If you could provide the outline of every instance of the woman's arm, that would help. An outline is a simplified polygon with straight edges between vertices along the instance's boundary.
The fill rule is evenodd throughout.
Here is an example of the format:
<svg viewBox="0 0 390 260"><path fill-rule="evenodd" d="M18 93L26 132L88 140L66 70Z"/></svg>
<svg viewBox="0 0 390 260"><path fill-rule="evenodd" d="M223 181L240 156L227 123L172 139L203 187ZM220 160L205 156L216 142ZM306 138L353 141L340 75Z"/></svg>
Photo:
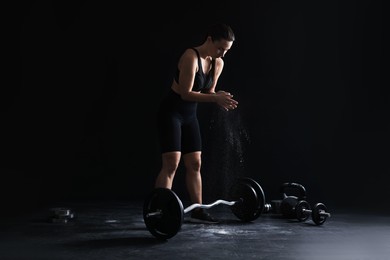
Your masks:
<svg viewBox="0 0 390 260"><path fill-rule="evenodd" d="M192 91L192 87L195 79L195 75L198 69L198 60L195 52L191 50L187 49L183 54L179 61L178 68L180 71L179 79L180 85L174 82L173 89L180 94L181 98L186 101L203 102L214 102L221 106L227 110L237 108L238 102L233 99L231 94L226 92L222 91L215 93L215 89L224 64L222 59L217 59L215 63L215 73L213 82L210 91L213 95L208 94L194 91Z"/></svg>

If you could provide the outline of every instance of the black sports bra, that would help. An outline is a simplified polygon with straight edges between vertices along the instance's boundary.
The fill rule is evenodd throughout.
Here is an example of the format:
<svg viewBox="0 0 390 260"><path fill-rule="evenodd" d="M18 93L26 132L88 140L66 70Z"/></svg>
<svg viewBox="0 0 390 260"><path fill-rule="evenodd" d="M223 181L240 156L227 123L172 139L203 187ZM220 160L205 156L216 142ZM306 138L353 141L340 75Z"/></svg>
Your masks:
<svg viewBox="0 0 390 260"><path fill-rule="evenodd" d="M198 59L198 70L195 75L194 83L192 89L194 91L201 91L205 89L210 88L212 84L214 76L215 63L215 59L212 60L212 67L208 74L209 75L205 75L203 71L202 66L201 59L198 50L192 47L191 49L192 49L196 52ZM176 73L174 78L177 83L179 83L179 76L180 72L178 68L177 67Z"/></svg>

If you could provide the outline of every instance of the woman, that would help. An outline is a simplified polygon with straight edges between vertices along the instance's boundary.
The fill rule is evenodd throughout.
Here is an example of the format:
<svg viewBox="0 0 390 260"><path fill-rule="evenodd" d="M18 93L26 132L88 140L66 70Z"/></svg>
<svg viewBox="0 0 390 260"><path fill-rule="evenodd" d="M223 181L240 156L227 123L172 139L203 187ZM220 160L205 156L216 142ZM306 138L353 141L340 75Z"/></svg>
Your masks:
<svg viewBox="0 0 390 260"><path fill-rule="evenodd" d="M205 40L201 45L186 49L179 60L176 73L171 86L167 94L162 100L158 114L158 126L162 157L162 167L155 181L155 188L172 188L173 180L182 157L186 171L186 183L191 202L202 204L201 154L202 150L201 134L197 117L197 106L199 102L214 102L227 111L235 109L238 103L229 92L221 91L215 91L218 80L222 72L224 65L223 57L231 49L235 36L230 26L219 23L211 26L207 32ZM190 221L201 223L219 223L205 209L197 208L191 211Z"/></svg>

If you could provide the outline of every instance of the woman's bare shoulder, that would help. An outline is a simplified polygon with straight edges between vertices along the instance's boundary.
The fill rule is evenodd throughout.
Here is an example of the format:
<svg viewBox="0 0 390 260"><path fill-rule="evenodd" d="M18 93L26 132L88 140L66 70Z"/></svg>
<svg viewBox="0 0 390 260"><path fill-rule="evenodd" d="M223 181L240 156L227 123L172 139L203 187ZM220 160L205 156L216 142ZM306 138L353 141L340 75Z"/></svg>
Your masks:
<svg viewBox="0 0 390 260"><path fill-rule="evenodd" d="M179 63L179 64L183 64L183 62L189 64L196 64L197 57L195 51L193 49L189 48L188 48L184 50L180 58Z"/></svg>
<svg viewBox="0 0 390 260"><path fill-rule="evenodd" d="M184 50L181 56L183 58L189 58L194 59L192 58L196 57L196 51L195 53L194 49L190 48L188 48Z"/></svg>

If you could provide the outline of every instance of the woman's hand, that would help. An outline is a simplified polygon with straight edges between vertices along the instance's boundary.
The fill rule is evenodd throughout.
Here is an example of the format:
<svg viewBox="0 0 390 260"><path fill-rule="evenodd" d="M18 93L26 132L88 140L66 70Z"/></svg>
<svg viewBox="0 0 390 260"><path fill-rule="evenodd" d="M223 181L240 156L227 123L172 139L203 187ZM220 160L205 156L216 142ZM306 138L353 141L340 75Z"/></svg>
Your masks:
<svg viewBox="0 0 390 260"><path fill-rule="evenodd" d="M222 91L222 90L215 93L216 97L215 98L217 104L227 111L235 109L238 105L238 103L237 101L233 99L233 95L232 95L228 92Z"/></svg>

